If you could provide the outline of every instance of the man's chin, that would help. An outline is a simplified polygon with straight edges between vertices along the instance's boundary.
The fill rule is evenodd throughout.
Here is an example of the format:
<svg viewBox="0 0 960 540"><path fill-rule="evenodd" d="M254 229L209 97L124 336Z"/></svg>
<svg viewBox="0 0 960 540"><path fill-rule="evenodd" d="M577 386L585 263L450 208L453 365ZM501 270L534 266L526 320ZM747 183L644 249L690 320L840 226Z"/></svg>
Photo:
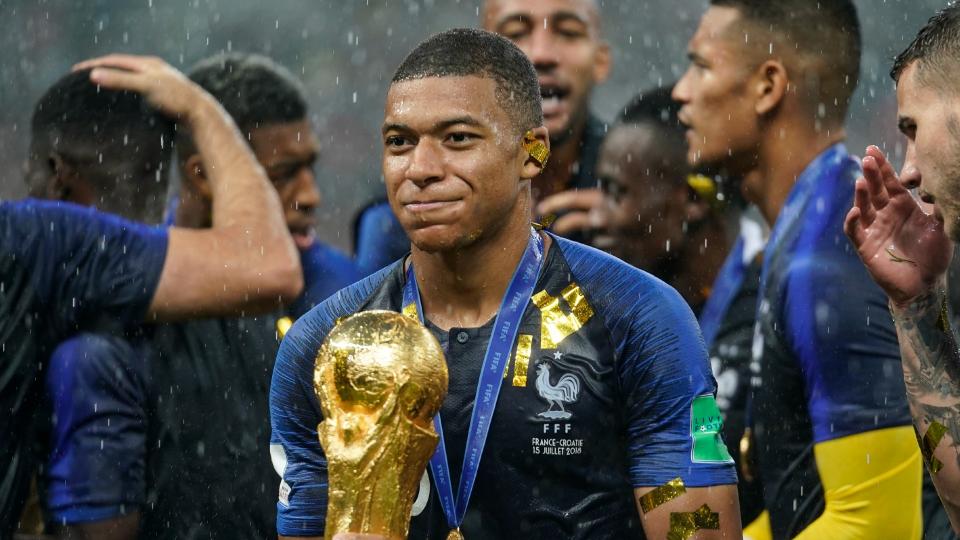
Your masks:
<svg viewBox="0 0 960 540"><path fill-rule="evenodd" d="M480 234L469 234L443 226L432 226L430 227L417 229L407 232L411 242L418 250L429 253L442 253L461 249L473 243Z"/></svg>

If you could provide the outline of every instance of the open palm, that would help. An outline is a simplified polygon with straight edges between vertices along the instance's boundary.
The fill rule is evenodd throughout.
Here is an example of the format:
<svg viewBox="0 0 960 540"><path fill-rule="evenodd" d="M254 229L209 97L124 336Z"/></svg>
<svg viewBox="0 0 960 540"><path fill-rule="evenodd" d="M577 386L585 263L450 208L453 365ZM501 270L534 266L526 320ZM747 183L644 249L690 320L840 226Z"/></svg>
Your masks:
<svg viewBox="0 0 960 540"><path fill-rule="evenodd" d="M863 177L857 180L854 203L845 220L845 232L852 241L872 277L886 292L895 305L904 306L923 293L934 287L946 271L952 255L953 246L944 232L942 223L923 211L919 203L900 182L893 168L879 149L871 145L863 162Z"/></svg>

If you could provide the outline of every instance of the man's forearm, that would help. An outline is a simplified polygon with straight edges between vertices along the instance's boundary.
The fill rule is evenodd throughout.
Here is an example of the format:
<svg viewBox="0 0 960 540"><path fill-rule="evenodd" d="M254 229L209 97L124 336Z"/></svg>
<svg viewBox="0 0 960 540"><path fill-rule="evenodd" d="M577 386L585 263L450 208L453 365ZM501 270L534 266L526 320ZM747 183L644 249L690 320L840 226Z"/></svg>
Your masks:
<svg viewBox="0 0 960 540"><path fill-rule="evenodd" d="M895 321L900 345L907 395L924 460L955 530L960 530L960 439L960 352L946 312L946 293L942 287L938 287L917 298L907 306L891 306Z"/></svg>

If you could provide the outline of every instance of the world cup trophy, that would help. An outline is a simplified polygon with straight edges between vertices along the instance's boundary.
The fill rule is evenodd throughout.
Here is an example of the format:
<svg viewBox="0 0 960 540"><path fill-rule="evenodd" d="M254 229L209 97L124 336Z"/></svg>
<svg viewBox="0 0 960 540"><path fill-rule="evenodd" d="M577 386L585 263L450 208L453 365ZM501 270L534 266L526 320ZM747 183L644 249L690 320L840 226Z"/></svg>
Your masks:
<svg viewBox="0 0 960 540"><path fill-rule="evenodd" d="M448 373L441 346L432 334L417 320L391 311L366 311L344 318L332 329L320 348L315 365L314 386L324 419L318 426L318 435L326 456L328 469L328 501L324 538L331 539L338 533L361 533L397 538L407 538L413 501L423 472L438 443L432 420L439 410L447 391Z"/></svg>

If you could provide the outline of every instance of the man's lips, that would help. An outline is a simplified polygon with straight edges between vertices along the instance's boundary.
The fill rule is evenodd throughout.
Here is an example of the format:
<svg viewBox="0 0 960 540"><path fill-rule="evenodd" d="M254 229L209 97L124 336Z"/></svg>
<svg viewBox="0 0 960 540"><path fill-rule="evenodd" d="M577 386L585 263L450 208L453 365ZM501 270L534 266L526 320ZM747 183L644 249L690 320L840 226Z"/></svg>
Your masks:
<svg viewBox="0 0 960 540"><path fill-rule="evenodd" d="M407 203L402 203L403 208L412 213L426 213L449 208L460 202L462 199L452 199L450 200L430 200L414 201Z"/></svg>

